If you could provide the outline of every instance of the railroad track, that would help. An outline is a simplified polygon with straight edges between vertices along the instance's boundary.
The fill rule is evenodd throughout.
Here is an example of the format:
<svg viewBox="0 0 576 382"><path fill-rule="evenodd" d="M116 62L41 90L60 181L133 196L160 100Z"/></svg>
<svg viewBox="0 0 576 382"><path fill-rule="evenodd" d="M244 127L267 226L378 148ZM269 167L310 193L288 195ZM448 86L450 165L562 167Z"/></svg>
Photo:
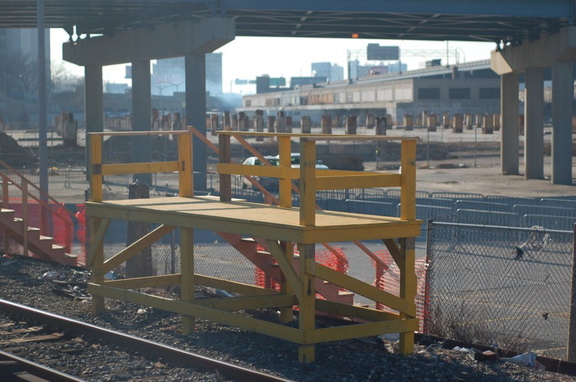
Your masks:
<svg viewBox="0 0 576 382"><path fill-rule="evenodd" d="M0 345L6 348L8 344L17 349L25 343L59 341L69 341L84 342L83 338L89 338L108 345L129 351L145 354L147 359L160 360L173 366L190 368L200 372L212 373L224 379L242 382L246 381L255 382L285 382L289 380L238 366L162 344L101 327L19 304L6 300L0 299L0 311L11 317L17 317L17 324L5 323L4 327L13 326L7 330L3 330L0 324ZM54 370L55 374L49 375L49 368L16 356L5 361L7 366L28 364L27 369L20 365L22 371L49 381L82 381L74 377ZM79 353L81 357L81 349L60 344L58 349L69 349L65 353L71 354ZM22 322L33 323L34 326L23 326ZM4 362L0 361L0 367ZM6 352L7 357L11 356ZM0 369L0 373L5 369Z"/></svg>
<svg viewBox="0 0 576 382"><path fill-rule="evenodd" d="M30 381L41 382L45 381L56 382L77 382L82 380L72 376L29 360L17 356L13 354L2 351L0 351L0 375L2 376L2 380L7 382L16 381Z"/></svg>

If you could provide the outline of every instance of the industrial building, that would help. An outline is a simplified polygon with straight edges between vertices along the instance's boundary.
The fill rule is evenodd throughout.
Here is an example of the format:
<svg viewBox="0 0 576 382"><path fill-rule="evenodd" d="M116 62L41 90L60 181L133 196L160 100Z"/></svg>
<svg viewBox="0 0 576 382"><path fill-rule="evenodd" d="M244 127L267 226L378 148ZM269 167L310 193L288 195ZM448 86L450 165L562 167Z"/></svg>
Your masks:
<svg viewBox="0 0 576 382"><path fill-rule="evenodd" d="M313 123L318 123L323 115L341 116L350 115L362 116L370 114L375 116L389 114L395 123L400 124L405 115L419 116L423 113L432 114L491 114L498 113L500 109L500 77L490 69L490 60L459 64L452 67L436 66L400 73L373 75L342 81L317 83L310 85L296 86L286 89L266 92L244 96L242 108L236 110L253 116L260 109L266 114L274 116L280 111L298 121L301 116L310 116Z"/></svg>

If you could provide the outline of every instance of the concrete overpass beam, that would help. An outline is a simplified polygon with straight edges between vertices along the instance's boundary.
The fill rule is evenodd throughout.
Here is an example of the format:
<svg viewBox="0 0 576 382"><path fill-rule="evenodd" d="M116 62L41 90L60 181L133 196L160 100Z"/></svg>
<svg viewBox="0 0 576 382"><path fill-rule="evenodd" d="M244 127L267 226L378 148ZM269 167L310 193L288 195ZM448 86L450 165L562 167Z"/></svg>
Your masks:
<svg viewBox="0 0 576 382"><path fill-rule="evenodd" d="M491 67L497 74L516 73L521 72L529 68L540 68L552 66L555 62L562 61L572 61L576 60L576 27L567 27L556 33L550 34L533 41L523 43L518 46L509 46L505 47L500 51L491 51Z"/></svg>
<svg viewBox="0 0 576 382"><path fill-rule="evenodd" d="M112 36L105 36L86 39L75 42L68 42L63 44L63 59L81 66L98 64L104 66L137 61L184 56L194 52L211 52L235 39L235 22L232 18L212 17L198 20L188 20L157 25L152 28L143 28L117 32Z"/></svg>
<svg viewBox="0 0 576 382"><path fill-rule="evenodd" d="M146 60L132 62L132 130L137 131L150 131L152 127L151 118L151 84L150 61ZM152 148L150 136L134 136L132 139L132 157L134 162L147 162L151 161L151 152ZM133 174L133 182L137 180L141 183L152 185L152 174Z"/></svg>
<svg viewBox="0 0 576 382"><path fill-rule="evenodd" d="M501 170L503 175L519 175L519 170L519 99L518 95L519 89L519 79L517 74L505 74L501 76Z"/></svg>
<svg viewBox="0 0 576 382"><path fill-rule="evenodd" d="M572 184L572 122L574 91L573 62L563 61L557 62L552 66L552 123L553 127L552 136L552 183L569 185Z"/></svg>
<svg viewBox="0 0 576 382"><path fill-rule="evenodd" d="M525 106L524 104L525 124L524 159L525 172L525 179L543 179L544 175L543 169L544 149L543 133L544 111L544 72L543 68L527 68L525 74Z"/></svg>

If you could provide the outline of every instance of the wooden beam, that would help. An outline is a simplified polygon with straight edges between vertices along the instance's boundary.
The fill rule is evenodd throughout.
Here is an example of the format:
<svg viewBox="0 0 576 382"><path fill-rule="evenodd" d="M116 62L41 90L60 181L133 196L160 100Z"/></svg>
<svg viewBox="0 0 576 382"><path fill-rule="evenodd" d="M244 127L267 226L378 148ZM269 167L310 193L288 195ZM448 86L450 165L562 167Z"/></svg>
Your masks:
<svg viewBox="0 0 576 382"><path fill-rule="evenodd" d="M175 228L173 226L161 225L139 239L123 249L112 257L104 262L103 269L105 273L115 268L126 261L133 256L139 253L150 245L170 232Z"/></svg>
<svg viewBox="0 0 576 382"><path fill-rule="evenodd" d="M332 176L322 176L322 170L317 171L316 188L318 190L333 190L342 189L365 188L388 187L395 187L401 185L401 175L397 174L369 174L359 173L354 175Z"/></svg>
<svg viewBox="0 0 576 382"><path fill-rule="evenodd" d="M266 240L266 242L271 254L277 262L280 268L287 280L289 284L293 289L295 294L298 296L300 296L304 288L301 280L296 272L293 267L292 263L287 258L285 253L280 245L277 241L271 240Z"/></svg>
<svg viewBox="0 0 576 382"><path fill-rule="evenodd" d="M181 282L181 274L171 274L169 275L163 275L151 276L137 277L125 279L110 280L106 280L103 284L107 286L118 288L131 289L135 289L151 287L156 287L172 285L179 285Z"/></svg>
<svg viewBox="0 0 576 382"><path fill-rule="evenodd" d="M294 295L288 295L274 294L276 295L252 296L246 296L218 298L197 299L194 303L195 305L207 307L219 310L228 311L253 310L260 309L278 309L287 307L291 308L297 301Z"/></svg>
<svg viewBox="0 0 576 382"><path fill-rule="evenodd" d="M87 265L90 267L96 266L102 267L104 259L102 258L100 264L95 264L96 255L102 248L104 241L104 237L111 221L111 219L104 218L92 219L93 227L93 231L90 238L91 244L88 251L87 256Z"/></svg>
<svg viewBox="0 0 576 382"><path fill-rule="evenodd" d="M153 162L133 163L111 164L102 165L102 175L119 175L126 174L149 173L165 173L178 171L180 163L177 161L165 161L163 162Z"/></svg>
<svg viewBox="0 0 576 382"><path fill-rule="evenodd" d="M352 320L373 321L396 320L400 319L399 314L384 311L370 308L331 301L320 299L316 299L316 305L318 310L343 316L350 318Z"/></svg>
<svg viewBox="0 0 576 382"><path fill-rule="evenodd" d="M189 303L127 290L89 283L88 286L88 292L94 295L133 303L173 312L181 315L200 318L252 331L297 343L302 343L304 340L303 332L297 329L270 322L257 319L198 305L193 302Z"/></svg>
<svg viewBox="0 0 576 382"><path fill-rule="evenodd" d="M419 329L419 324L417 319L404 319L402 320L396 320L382 321L370 323L349 325L318 329L311 332L306 336L306 343L317 343L372 336L377 336L386 333L406 333L408 332L412 334Z"/></svg>
<svg viewBox="0 0 576 382"><path fill-rule="evenodd" d="M371 285L347 275L341 273L319 264L315 264L316 276L329 282L356 293L371 299L376 302L379 302L395 310L414 316L416 315L416 307L413 299L411 300L407 300L384 291L379 290Z"/></svg>

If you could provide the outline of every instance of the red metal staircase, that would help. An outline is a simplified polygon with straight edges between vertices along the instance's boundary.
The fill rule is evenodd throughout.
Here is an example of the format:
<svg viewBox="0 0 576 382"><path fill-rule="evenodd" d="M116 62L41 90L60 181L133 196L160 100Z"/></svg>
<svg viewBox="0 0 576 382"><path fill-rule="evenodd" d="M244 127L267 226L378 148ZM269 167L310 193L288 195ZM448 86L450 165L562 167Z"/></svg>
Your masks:
<svg viewBox="0 0 576 382"><path fill-rule="evenodd" d="M69 265L79 265L77 255L71 254L71 241L74 230L74 215L55 199L49 196L27 178L4 162L0 160L0 180L1 184L0 203L0 246L4 253L15 253ZM54 240L54 233L59 230L58 240ZM39 226L37 227L31 226L31 223Z"/></svg>

